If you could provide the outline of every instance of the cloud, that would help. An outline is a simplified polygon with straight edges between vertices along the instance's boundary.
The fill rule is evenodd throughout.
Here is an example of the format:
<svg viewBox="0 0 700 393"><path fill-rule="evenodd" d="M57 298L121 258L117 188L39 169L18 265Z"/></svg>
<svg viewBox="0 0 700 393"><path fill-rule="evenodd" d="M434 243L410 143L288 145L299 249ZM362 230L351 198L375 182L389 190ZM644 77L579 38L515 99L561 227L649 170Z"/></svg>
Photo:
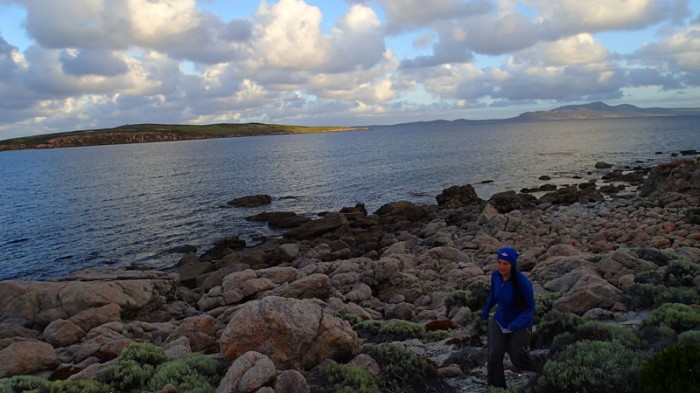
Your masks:
<svg viewBox="0 0 700 393"><path fill-rule="evenodd" d="M377 2L381 4L386 11L388 21L387 30L391 33L397 33L408 30L421 29L432 24L471 16L484 14L493 8L493 1L487 0L435 0L431 1L415 0L378 0ZM363 3L368 1L356 0L357 3Z"/></svg>
<svg viewBox="0 0 700 393"><path fill-rule="evenodd" d="M566 37L553 42L545 42L539 43L529 48L517 52L513 55L518 61L529 64L534 64L554 66L563 66L568 65L600 63L608 60L609 55L607 49L597 42L593 36L587 33L582 33L574 36Z"/></svg>
<svg viewBox="0 0 700 393"><path fill-rule="evenodd" d="M128 71L128 67L126 63L119 54L111 51L99 50L86 49L77 51L67 51L62 53L60 59L63 71L66 75L77 76L92 75L109 77L123 74Z"/></svg>
<svg viewBox="0 0 700 393"><path fill-rule="evenodd" d="M638 60L643 59L650 59L655 62L663 65L671 71L694 73L700 72L700 23L696 22L688 27L673 33L656 43L646 45L635 53L633 57Z"/></svg>

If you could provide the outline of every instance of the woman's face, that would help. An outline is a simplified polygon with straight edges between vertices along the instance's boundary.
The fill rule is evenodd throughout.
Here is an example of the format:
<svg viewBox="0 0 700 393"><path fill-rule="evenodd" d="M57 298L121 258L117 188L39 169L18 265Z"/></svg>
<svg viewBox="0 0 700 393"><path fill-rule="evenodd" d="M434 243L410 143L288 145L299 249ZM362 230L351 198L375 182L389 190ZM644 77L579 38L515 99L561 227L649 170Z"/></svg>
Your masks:
<svg viewBox="0 0 700 393"><path fill-rule="evenodd" d="M498 259L498 267L497 265L498 270L501 275L502 276L506 278L510 277L512 268L512 265L508 262L504 260L500 259Z"/></svg>

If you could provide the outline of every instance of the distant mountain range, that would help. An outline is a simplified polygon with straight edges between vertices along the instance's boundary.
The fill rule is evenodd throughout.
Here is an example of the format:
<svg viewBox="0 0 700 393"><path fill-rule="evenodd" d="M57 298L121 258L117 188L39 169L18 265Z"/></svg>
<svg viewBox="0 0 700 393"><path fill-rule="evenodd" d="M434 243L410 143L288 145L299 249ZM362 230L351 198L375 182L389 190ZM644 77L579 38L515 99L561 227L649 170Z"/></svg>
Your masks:
<svg viewBox="0 0 700 393"><path fill-rule="evenodd" d="M641 108L633 105L625 104L615 106L611 106L601 102L594 102L588 104L563 106L547 111L527 112L509 120L524 121L564 120L587 119L631 117L664 116L700 115L700 108Z"/></svg>
<svg viewBox="0 0 700 393"><path fill-rule="evenodd" d="M240 124L236 123L227 123L197 126L187 125L147 124L126 125L113 128L67 132L18 138L0 141L0 151L11 150L52 148L117 144L201 139L260 135L361 130L366 130L372 127L309 127L255 123ZM514 118L489 120L436 120L397 124L398 125L432 125L462 123L489 123L551 121L589 119L620 118L662 116L700 116L700 108L642 108L627 104L611 106L601 102L595 102L588 104L563 106L547 111L526 112Z"/></svg>

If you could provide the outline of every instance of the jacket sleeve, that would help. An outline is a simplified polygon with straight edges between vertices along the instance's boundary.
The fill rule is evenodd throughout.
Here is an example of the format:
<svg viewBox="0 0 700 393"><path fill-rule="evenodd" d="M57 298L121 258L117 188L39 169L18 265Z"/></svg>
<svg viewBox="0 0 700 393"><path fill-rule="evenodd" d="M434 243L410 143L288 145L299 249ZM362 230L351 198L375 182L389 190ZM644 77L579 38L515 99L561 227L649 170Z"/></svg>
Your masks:
<svg viewBox="0 0 700 393"><path fill-rule="evenodd" d="M489 295L487 303L481 313L481 320L487 320L489 315L490 310L492 309L496 302L495 286L493 274L491 277L491 284L489 292Z"/></svg>
<svg viewBox="0 0 700 393"><path fill-rule="evenodd" d="M525 299L526 307L507 327L510 330L515 331L523 329L531 326L535 310L534 292L532 284L528 279L520 281L528 285L521 285L520 290Z"/></svg>

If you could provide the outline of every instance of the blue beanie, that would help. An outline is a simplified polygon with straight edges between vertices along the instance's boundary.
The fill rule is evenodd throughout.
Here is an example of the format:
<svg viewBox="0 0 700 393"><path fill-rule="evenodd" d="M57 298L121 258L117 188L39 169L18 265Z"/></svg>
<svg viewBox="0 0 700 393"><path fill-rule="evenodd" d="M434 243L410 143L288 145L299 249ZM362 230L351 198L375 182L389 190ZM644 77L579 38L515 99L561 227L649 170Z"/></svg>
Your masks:
<svg viewBox="0 0 700 393"><path fill-rule="evenodd" d="M517 263L518 255L517 251L513 249L508 247L505 247L498 250L497 259L504 260L510 263L513 267L517 269Z"/></svg>

